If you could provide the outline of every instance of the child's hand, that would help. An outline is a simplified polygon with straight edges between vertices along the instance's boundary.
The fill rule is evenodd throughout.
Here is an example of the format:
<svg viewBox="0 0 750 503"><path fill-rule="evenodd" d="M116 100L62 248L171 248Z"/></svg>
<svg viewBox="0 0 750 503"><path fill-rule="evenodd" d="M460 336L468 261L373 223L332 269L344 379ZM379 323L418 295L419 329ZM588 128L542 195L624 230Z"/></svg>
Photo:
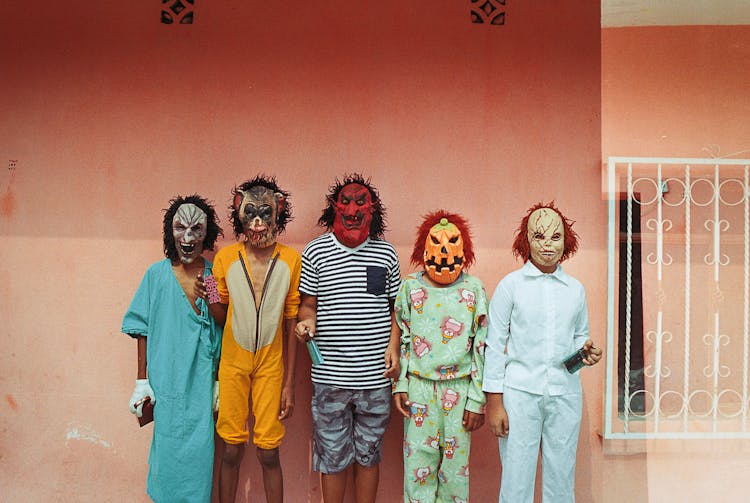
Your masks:
<svg viewBox="0 0 750 503"><path fill-rule="evenodd" d="M583 348L587 355L587 357L583 360L586 365L591 366L596 364L601 358L603 353L602 349L594 346L593 342L589 339L584 343Z"/></svg>
<svg viewBox="0 0 750 503"><path fill-rule="evenodd" d="M400 374L400 349L397 347L394 348L389 345L384 355L385 367L384 377L392 379L398 379Z"/></svg>
<svg viewBox="0 0 750 503"><path fill-rule="evenodd" d="M294 389L288 386L283 386L282 393L280 405L280 413L278 417L279 420L284 420L289 418L292 416L294 409Z"/></svg>
<svg viewBox="0 0 750 503"><path fill-rule="evenodd" d="M495 436L502 437L507 437L509 430L509 421L506 409L504 407L502 394L496 393L486 393L487 399L487 415L488 427Z"/></svg>
<svg viewBox="0 0 750 503"><path fill-rule="evenodd" d="M394 399L394 404L397 410L407 419L411 417L410 410L410 403L408 399L408 394L404 392L400 392L393 395Z"/></svg>
<svg viewBox="0 0 750 503"><path fill-rule="evenodd" d="M311 319L305 319L298 322L295 328L295 336L299 342L305 342L314 336L315 332L315 322Z"/></svg>
<svg viewBox="0 0 750 503"><path fill-rule="evenodd" d="M462 424L464 428L467 432L471 432L476 430L480 428L484 423L485 418L483 414L472 412L465 410L463 415L463 419Z"/></svg>
<svg viewBox="0 0 750 503"><path fill-rule="evenodd" d="M200 298L206 300L207 298L207 292L206 292L202 273L197 276L197 277L194 283L194 288L193 292L196 298Z"/></svg>

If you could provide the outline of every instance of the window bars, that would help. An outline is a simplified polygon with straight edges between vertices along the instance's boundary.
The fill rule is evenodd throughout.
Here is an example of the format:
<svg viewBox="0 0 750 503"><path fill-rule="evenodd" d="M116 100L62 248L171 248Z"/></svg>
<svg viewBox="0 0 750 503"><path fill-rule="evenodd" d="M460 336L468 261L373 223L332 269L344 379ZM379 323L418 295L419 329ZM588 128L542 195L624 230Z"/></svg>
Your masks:
<svg viewBox="0 0 750 503"><path fill-rule="evenodd" d="M625 439L750 438L748 423L748 375L750 283L750 160L673 158L611 157L608 161L608 267L607 348L604 439Z"/></svg>

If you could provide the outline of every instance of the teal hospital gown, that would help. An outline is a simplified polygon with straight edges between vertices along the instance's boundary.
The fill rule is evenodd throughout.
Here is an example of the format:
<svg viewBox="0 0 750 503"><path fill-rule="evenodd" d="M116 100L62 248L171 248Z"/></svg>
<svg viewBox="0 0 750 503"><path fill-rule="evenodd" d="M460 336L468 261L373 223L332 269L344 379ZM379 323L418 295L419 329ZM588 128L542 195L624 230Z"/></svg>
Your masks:
<svg viewBox="0 0 750 503"><path fill-rule="evenodd" d="M124 317L121 331L132 336L142 335L147 337L147 366L149 381L156 398L154 410L154 431L149 457L147 492L155 502L209 502L211 497L214 444L214 419L212 405L214 378L220 353L221 329L209 315L207 305L199 298L196 303L201 314L195 312L173 272L171 262L165 259L149 267ZM211 272L211 263L205 260L204 276Z"/></svg>

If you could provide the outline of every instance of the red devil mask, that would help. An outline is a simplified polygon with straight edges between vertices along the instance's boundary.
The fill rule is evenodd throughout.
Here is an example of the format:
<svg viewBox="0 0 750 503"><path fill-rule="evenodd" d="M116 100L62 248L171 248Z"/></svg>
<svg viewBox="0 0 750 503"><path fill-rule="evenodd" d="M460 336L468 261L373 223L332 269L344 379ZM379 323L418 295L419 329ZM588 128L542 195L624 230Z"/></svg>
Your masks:
<svg viewBox="0 0 750 503"><path fill-rule="evenodd" d="M372 197L367 187L357 183L352 183L344 186L339 193L335 206L335 215L333 225L333 232L338 241L346 247L355 248L366 240L370 232L373 210Z"/></svg>

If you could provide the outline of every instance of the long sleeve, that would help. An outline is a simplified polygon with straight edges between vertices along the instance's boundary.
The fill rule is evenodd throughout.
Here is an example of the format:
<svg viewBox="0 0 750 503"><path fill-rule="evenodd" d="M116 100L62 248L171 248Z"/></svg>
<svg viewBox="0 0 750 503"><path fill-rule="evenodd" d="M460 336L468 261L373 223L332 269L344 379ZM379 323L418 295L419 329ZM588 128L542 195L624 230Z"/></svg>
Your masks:
<svg viewBox="0 0 750 503"><path fill-rule="evenodd" d="M400 374L398 380L394 384L393 393L408 392L408 370L411 347L411 332L410 328L411 306L406 290L407 285L404 281L400 287L396 298L394 307L396 322L401 330L400 349Z"/></svg>
<svg viewBox="0 0 750 503"><path fill-rule="evenodd" d="M582 347L585 342L590 337L589 332L589 322L587 308L587 302L585 292L581 289L581 302L574 326L574 339L575 347L578 348Z"/></svg>
<svg viewBox="0 0 750 503"><path fill-rule="evenodd" d="M485 369L485 351L488 328L487 311L488 307L485 289L482 287L476 291L477 296L475 306L474 328L475 332L472 351L472 360L471 383L468 392L468 397L466 409L472 412L479 413L483 412L486 401L486 397L483 391L482 386Z"/></svg>
<svg viewBox="0 0 750 503"><path fill-rule="evenodd" d="M507 359L506 347L510 333L510 320L512 309L512 298L502 281L496 288L489 305L489 323L487 333L483 385L483 391L494 393L504 393L505 370Z"/></svg>
<svg viewBox="0 0 750 503"><path fill-rule="evenodd" d="M284 312L284 318L297 318L300 304L300 295L299 288L301 275L302 263L301 257L300 257L295 250L295 258L292 269L289 290L285 301Z"/></svg>
<svg viewBox="0 0 750 503"><path fill-rule="evenodd" d="M152 279L154 265L147 270L124 316L121 328L122 332L133 337L141 335L146 336L150 335L150 329L151 287L150 283Z"/></svg>

